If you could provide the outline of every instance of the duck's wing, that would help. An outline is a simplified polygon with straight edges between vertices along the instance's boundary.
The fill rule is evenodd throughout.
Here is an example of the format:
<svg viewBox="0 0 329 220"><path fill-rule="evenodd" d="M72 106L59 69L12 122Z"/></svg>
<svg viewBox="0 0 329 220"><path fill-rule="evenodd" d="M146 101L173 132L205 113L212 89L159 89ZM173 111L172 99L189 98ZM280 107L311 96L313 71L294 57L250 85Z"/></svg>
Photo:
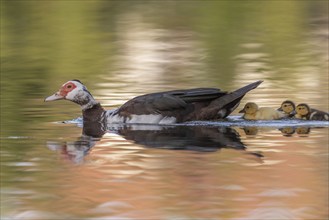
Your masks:
<svg viewBox="0 0 329 220"><path fill-rule="evenodd" d="M218 118L225 118L237 108L241 100L247 92L258 87L263 81L260 80L253 83L247 85L232 92L226 94L217 98L217 99L213 100L207 108L202 110L202 112L199 116L198 120L206 120L217 117Z"/></svg>
<svg viewBox="0 0 329 220"><path fill-rule="evenodd" d="M219 99L217 99L213 102L211 103L211 107L213 106L217 106L219 109L227 107L227 105L229 105L235 106L237 102L238 103L239 103L246 93L253 89L257 88L263 81L260 80L253 83L247 85L234 91L227 94L228 95L223 96ZM232 104L233 102L233 105Z"/></svg>
<svg viewBox="0 0 329 220"><path fill-rule="evenodd" d="M214 88L195 88L197 89L180 90L176 90L164 92L150 94L139 96L127 102L122 106L120 108L120 112L124 113L145 114L149 114L158 113L162 111L168 111L173 110L182 109L186 108L189 103L198 102L208 102L222 96L227 93Z"/></svg>
<svg viewBox="0 0 329 220"><path fill-rule="evenodd" d="M195 88L197 89L181 90L177 90L166 92L165 91L165 95L169 95L182 100L187 103L200 102L206 101L210 101L218 98L228 93L220 90L221 89L211 88Z"/></svg>
<svg viewBox="0 0 329 220"><path fill-rule="evenodd" d="M309 117L310 120L322 120L329 121L329 113L327 112L326 112L312 108L310 109L311 111Z"/></svg>

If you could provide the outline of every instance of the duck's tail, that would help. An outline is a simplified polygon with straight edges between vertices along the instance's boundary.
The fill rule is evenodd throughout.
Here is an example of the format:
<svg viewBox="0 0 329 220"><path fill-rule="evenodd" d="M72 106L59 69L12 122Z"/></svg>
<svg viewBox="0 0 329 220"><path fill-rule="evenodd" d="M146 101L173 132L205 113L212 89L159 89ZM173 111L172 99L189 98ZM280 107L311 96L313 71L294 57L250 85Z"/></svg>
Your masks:
<svg viewBox="0 0 329 220"><path fill-rule="evenodd" d="M202 116L206 117L205 119L210 116L211 117L215 118L215 115L217 115L216 118L220 119L226 117L235 110L238 106L241 100L247 92L258 87L258 86L264 81L260 80L253 83L247 85L234 91L220 97L211 102L209 106L205 109L203 110L202 115Z"/></svg>

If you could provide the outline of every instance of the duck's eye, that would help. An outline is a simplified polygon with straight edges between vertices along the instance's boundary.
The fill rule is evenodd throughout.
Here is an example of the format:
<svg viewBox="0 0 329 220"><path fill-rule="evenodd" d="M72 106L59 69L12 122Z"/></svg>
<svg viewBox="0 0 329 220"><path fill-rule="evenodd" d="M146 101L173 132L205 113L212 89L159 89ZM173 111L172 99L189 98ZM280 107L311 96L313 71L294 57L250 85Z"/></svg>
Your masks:
<svg viewBox="0 0 329 220"><path fill-rule="evenodd" d="M283 107L287 107L287 105L283 105Z"/></svg>
<svg viewBox="0 0 329 220"><path fill-rule="evenodd" d="M72 85L67 85L67 88L70 89L72 88Z"/></svg>
<svg viewBox="0 0 329 220"><path fill-rule="evenodd" d="M250 106L246 106L247 110L249 107Z"/></svg>

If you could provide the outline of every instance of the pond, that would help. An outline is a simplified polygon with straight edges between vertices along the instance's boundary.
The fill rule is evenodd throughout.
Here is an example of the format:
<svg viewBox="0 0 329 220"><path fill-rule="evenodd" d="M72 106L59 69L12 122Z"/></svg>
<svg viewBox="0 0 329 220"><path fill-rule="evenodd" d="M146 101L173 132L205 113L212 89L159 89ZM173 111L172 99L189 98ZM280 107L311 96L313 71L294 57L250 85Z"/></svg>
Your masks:
<svg viewBox="0 0 329 220"><path fill-rule="evenodd" d="M250 122L243 120L238 112L248 102L255 102L264 107L279 108L282 101L289 99L297 103L308 103L311 107L329 112L328 54L328 1L273 1L264 1L14 1L1 1L1 172L1 219L221 219L328 219L328 165L329 122L320 121L283 120ZM211 87L231 91L258 80L265 80L262 84L243 98L239 107L224 121L201 121L170 125L90 124L83 126L80 107L68 101L44 103L44 98L54 93L62 84L71 79L80 79L99 102L107 109L116 108L135 96L153 92L199 87Z"/></svg>

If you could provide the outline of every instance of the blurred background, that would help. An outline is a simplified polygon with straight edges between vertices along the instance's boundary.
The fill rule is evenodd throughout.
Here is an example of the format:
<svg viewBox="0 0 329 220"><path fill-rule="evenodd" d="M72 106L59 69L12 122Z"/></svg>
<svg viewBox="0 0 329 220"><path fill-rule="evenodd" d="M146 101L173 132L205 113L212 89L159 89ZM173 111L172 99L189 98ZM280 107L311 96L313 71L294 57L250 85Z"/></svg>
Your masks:
<svg viewBox="0 0 329 220"><path fill-rule="evenodd" d="M285 99L306 102L315 107L328 109L328 1L314 1L127 1L1 1L1 113L4 124L27 120L30 116L42 121L49 110L46 122L51 114L55 120L64 116L55 114L64 109L66 115L78 109L70 103L43 104L43 98L55 92L65 82L72 79L80 79L102 103L112 106L118 106L131 97L148 92L179 88L204 87L218 87L224 90L232 90L250 82L260 79L265 80L261 88L253 98L262 105L277 106Z"/></svg>
<svg viewBox="0 0 329 220"><path fill-rule="evenodd" d="M265 80L259 87L248 94L233 115L248 101L256 101L260 106L279 107L283 100L290 99L297 103L305 102L318 109L328 111L328 37L328 0L200 1L140 0L74 1L1 1L1 157L2 216L20 219L24 217L45 219L65 213L61 218L76 218L113 216L107 207L117 214L122 210L133 218L152 216L156 218L173 217L203 218L226 217L250 219L261 216L265 220L269 211L277 219L325 218L328 212L328 158L322 155L328 155L328 128L316 129L306 138L295 136L290 139L281 135L280 131L263 130L251 138L239 130L242 140L254 150L263 150L271 160L264 169L248 162L240 167L241 158L234 153L205 155L201 154L147 150L123 139L110 137L103 139L82 167L60 162L55 154L45 147L48 140L71 141L81 136L81 129L73 125L59 125L52 122L74 119L81 115L80 108L72 103L64 101L44 103L44 98L56 92L62 84L71 79L80 79L95 97L107 108L113 108L138 95L171 89L201 87L214 87L230 91L257 80ZM142 160L143 164L135 171L135 160ZM138 213L129 212L137 207L146 212ZM263 170L270 171L269 178L263 177ZM128 199L127 187L135 197ZM189 202L205 198L196 205ZM172 178L172 184L166 184L167 178ZM201 180L204 185L192 185ZM155 166L155 170L148 170L148 166ZM204 166L199 166L199 160L204 161ZM236 175L242 176L236 184ZM223 168L231 172L223 173ZM184 166L186 171L178 170ZM173 160L167 162L161 158Z"/></svg>

